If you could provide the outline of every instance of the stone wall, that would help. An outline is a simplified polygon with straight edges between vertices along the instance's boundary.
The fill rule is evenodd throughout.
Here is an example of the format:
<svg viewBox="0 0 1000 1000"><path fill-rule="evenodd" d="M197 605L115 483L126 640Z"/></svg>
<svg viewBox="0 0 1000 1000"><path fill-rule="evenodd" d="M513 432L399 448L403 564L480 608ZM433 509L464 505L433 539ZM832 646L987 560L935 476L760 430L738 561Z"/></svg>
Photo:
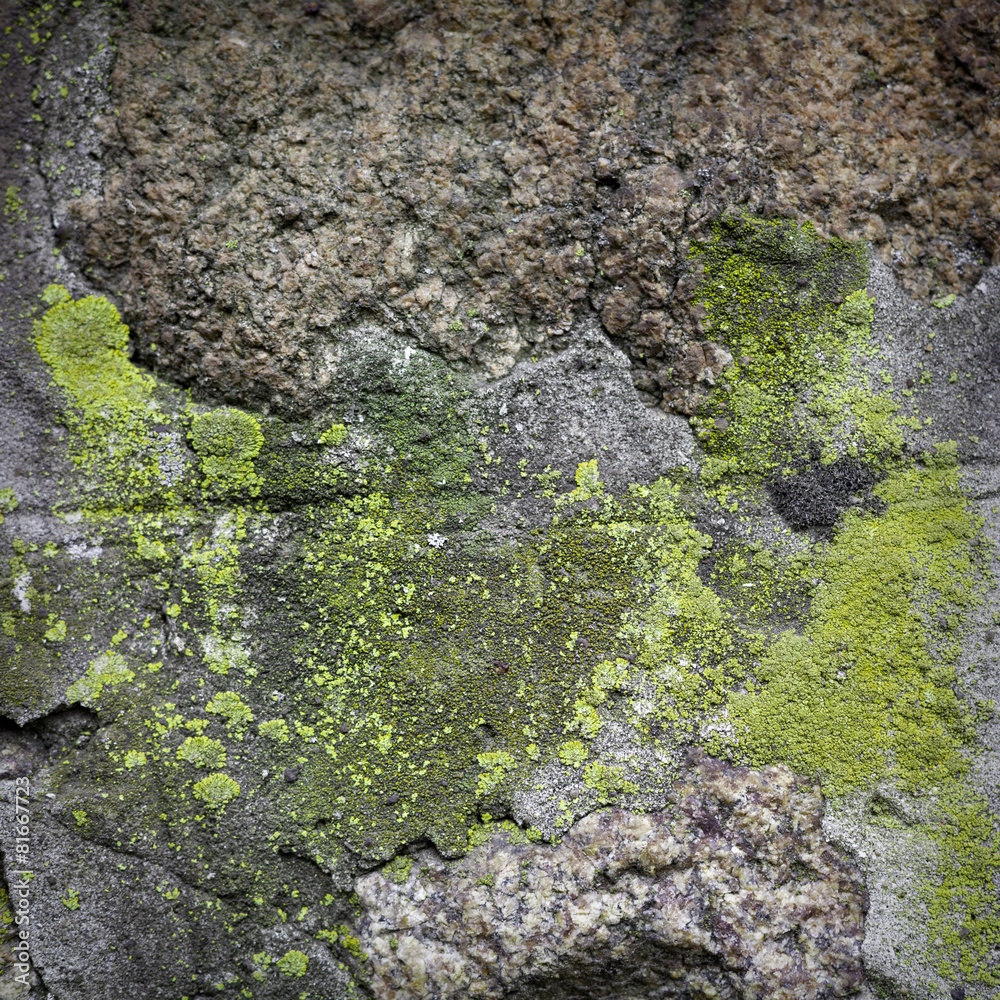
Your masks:
<svg viewBox="0 0 1000 1000"><path fill-rule="evenodd" d="M1000 339L996 259L996 5L302 3L84 3L12 7L1 39L0 254L0 997L64 1000L349 997L990 998L1000 986L1000 752L997 571ZM19 963L15 922L27 898L30 963Z"/></svg>

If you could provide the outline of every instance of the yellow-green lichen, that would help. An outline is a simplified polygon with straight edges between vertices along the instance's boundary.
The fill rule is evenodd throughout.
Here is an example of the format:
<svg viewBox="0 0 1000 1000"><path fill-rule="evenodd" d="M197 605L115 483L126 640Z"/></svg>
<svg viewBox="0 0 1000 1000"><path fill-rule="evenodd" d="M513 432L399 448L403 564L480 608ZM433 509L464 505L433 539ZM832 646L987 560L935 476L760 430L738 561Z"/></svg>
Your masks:
<svg viewBox="0 0 1000 1000"><path fill-rule="evenodd" d="M863 286L866 276L865 249L861 245L822 239L809 224L799 227L781 220L772 222L733 215L714 225L712 238L696 245L693 254L705 273L699 294L712 335L723 342L735 360L694 423L712 458L702 477L707 486L733 474L761 480L805 454L810 446L821 448L831 461L837 454L898 453L903 443L899 406L889 394L870 389L868 376L854 358L872 351L869 335L874 309Z"/></svg>
<svg viewBox="0 0 1000 1000"><path fill-rule="evenodd" d="M413 858L408 855L399 855L383 867L382 872L386 878L400 885L405 884L409 878L413 863Z"/></svg>
<svg viewBox="0 0 1000 1000"><path fill-rule="evenodd" d="M322 444L335 447L341 445L348 438L348 431L344 424L340 423L335 423L320 435L319 441Z"/></svg>
<svg viewBox="0 0 1000 1000"><path fill-rule="evenodd" d="M603 805L619 801L623 796L640 791L638 785L626 779L620 767L607 765L599 763L592 763L584 766L584 780L587 787L597 792L599 803Z"/></svg>
<svg viewBox="0 0 1000 1000"><path fill-rule="evenodd" d="M701 480L730 511L755 503L755 483L794 475L807 460L830 466L844 454L864 459L884 477L872 490L873 503L842 514L833 536L793 556L776 544L768 567L758 553L719 552L711 576L715 590L696 608L697 582L679 595L674 585L663 588L638 622L648 649L643 666L659 673L675 725L704 712L716 713L708 746L759 765L781 761L820 779L827 795L868 788L882 779L914 792L934 785L937 816L926 832L939 846L939 871L926 879L941 968L992 984L987 957L997 942L998 911L995 895L979 890L1000 867L996 834L983 820L985 807L963 782L969 767L964 752L974 734L974 717L959 695L954 665L959 647L957 630L978 598L985 571L978 524L961 493L954 442L940 444L917 465L904 454L905 429L918 421L900 416L900 404L867 374L873 313L858 248L821 241L807 228L731 217L716 226L712 239L695 250L705 268L701 296L713 333L733 352L734 364L695 422L709 455ZM777 628L772 609L790 609L795 627ZM742 587L767 599L740 597ZM693 627L684 627L685 604Z"/></svg>
<svg viewBox="0 0 1000 1000"><path fill-rule="evenodd" d="M240 794L237 782L218 772L194 784L175 743L182 730L222 749L202 732L224 720L249 776L292 768L289 780L246 787L242 802L275 801L261 813L269 850L302 854L331 869L352 853L383 857L428 836L446 852L460 853L506 825L472 818L503 804L547 762L582 769L585 807L622 800L643 787L642 776L589 758L588 742L615 713L652 743L699 742L742 761L786 761L821 778L828 792L865 786L873 773L907 782L923 763L954 783L970 725L941 659L951 654L928 616L962 617L961 588L974 592L975 528L962 504L952 454L935 450L922 468L906 461L899 446L904 428L891 393L870 386L856 360L871 348L862 251L779 225L748 223L749 231L722 230L700 253L713 288L702 292L713 336L729 345L736 360L697 419L708 457L701 474L714 500L742 510L756 488L818 444L824 463L852 450L880 465L879 505L844 516L828 542L716 543L693 522L707 501L683 476L619 495L601 482L596 459L580 461L573 489L557 496L553 469L518 484L556 500L557 518L518 535L494 536L480 527L495 502L470 488L500 461L476 454L439 368L407 390L367 400L363 435L305 431L303 448L273 448L269 442L295 440L289 427L227 408L193 417L189 433L205 479L171 499L169 516L133 508L123 521L87 507L109 540L118 533L162 597L164 620L190 677L198 675L190 710L206 703L207 718L185 718L171 669L141 675L145 690L110 735L105 784L125 780L157 799L157 816L135 821L135 838L162 824L193 859L191 797L217 810ZM128 455L141 465L150 449L147 422L155 387L84 411L69 451L92 458L125 441L119 430L133 420ZM970 866L968 844L981 834L972 806L965 819L953 808L956 863L942 862L941 927L990 856ZM859 631L882 623L909 643L898 660L884 648L857 652ZM113 620L126 650L143 616ZM882 551L899 548L878 567L856 552L870 542ZM989 938L970 917L959 951ZM87 802L95 817L112 815L113 801ZM53 293L52 308L74 310L81 304ZM820 721L812 750L804 736L811 717ZM797 268L814 275L804 292L795 280ZM39 573L21 552L17 573ZM265 612L267 642L253 634ZM259 740L245 730L260 715ZM47 350L63 369L67 352ZM539 839L510 825L508 835ZM852 739L851 753L829 760Z"/></svg>
<svg viewBox="0 0 1000 1000"><path fill-rule="evenodd" d="M27 213L20 196L21 188L13 184L8 184L5 190L3 211L5 216L10 219L17 219L21 221L26 221L27 217Z"/></svg>
<svg viewBox="0 0 1000 1000"><path fill-rule="evenodd" d="M74 463L92 479L85 489L98 492L115 504L154 499L160 505L167 499L164 488L176 479L181 461L152 429L159 411L155 396L156 381L130 363L128 331L115 307L103 296L90 296L74 301L61 285L49 285L41 297L50 307L34 325L34 342L41 357L51 368L54 383L66 392L70 404L62 417L71 431L69 453Z"/></svg>
<svg viewBox="0 0 1000 1000"><path fill-rule="evenodd" d="M510 820L495 821L489 813L483 813L482 822L473 823L468 832L468 845L470 849L489 842L498 837L508 844L523 844L540 840L542 835L535 829L523 830Z"/></svg>
<svg viewBox="0 0 1000 1000"><path fill-rule="evenodd" d="M308 958L303 952L296 950L290 950L277 960L276 965L279 971L288 976L293 977L302 977L306 975L308 964Z"/></svg>
<svg viewBox="0 0 1000 1000"><path fill-rule="evenodd" d="M224 767L226 762L226 750L220 741L201 736L186 738L177 751L178 758L199 767L214 769Z"/></svg>
<svg viewBox="0 0 1000 1000"><path fill-rule="evenodd" d="M277 743L289 743L291 738L287 724L284 719L274 719L261 722L258 726L258 730L261 735Z"/></svg>
<svg viewBox="0 0 1000 1000"><path fill-rule="evenodd" d="M213 634L202 638L203 657L208 669L214 673L228 675L230 668L245 671L250 667L248 653L237 642L224 640L220 636ZM210 582L215 583L220 582L217 574ZM207 578L209 573L203 570L200 575ZM208 563L202 563L203 567L207 567Z"/></svg>
<svg viewBox="0 0 1000 1000"><path fill-rule="evenodd" d="M968 711L956 698L954 668L931 657L929 619L965 611L976 594L970 578L977 524L958 488L956 471L915 469L896 472L874 490L888 505L880 517L848 512L834 540L819 550L810 569L822 582L814 591L809 619L802 633L787 631L778 636L753 669L763 689L731 700L731 714L741 742L757 763L782 758L801 772L821 776L828 791L845 791L890 775L909 788L943 781L967 770L960 749L971 731Z"/></svg>
<svg viewBox="0 0 1000 1000"><path fill-rule="evenodd" d="M585 744L578 740L565 741L559 748L558 753L559 758L566 766L575 768L581 766L586 760L588 756L588 752Z"/></svg>
<svg viewBox="0 0 1000 1000"><path fill-rule="evenodd" d="M117 417L128 420L146 409L153 384L152 378L143 374L128 361L128 328L123 324L115 307L103 296L90 296L74 302L61 286L51 286L47 299L53 304L35 326L35 340L40 355L52 368L55 382L69 392L75 403L90 422L107 425Z"/></svg>
<svg viewBox="0 0 1000 1000"><path fill-rule="evenodd" d="M351 932L351 928L343 924L335 926L334 930L322 930L317 933L317 939L324 941L333 946L338 946L359 963L368 962L369 956L362 948L358 939Z"/></svg>
<svg viewBox="0 0 1000 1000"><path fill-rule="evenodd" d="M503 750L494 752L488 752L477 755L477 760L480 766L486 770L479 776L477 787L477 794L481 796L489 795L501 785L507 776L507 772L516 766L516 759L508 752Z"/></svg>
<svg viewBox="0 0 1000 1000"><path fill-rule="evenodd" d="M0 489L0 524L4 524L4 515L12 512L18 505L18 500L13 490L9 488Z"/></svg>
<svg viewBox="0 0 1000 1000"><path fill-rule="evenodd" d="M229 459L238 462L248 462L258 455L263 444L263 438L258 420L251 415L233 408L225 407L196 416L192 423L190 437L195 451L203 458Z"/></svg>
<svg viewBox="0 0 1000 1000"><path fill-rule="evenodd" d="M600 479L599 464L597 459L592 459L578 464L575 476L576 487L567 494L554 497L556 510L568 504L586 500L603 494L603 484Z"/></svg>
<svg viewBox="0 0 1000 1000"><path fill-rule="evenodd" d="M192 791L195 797L201 801L210 809L216 810L224 808L229 802L240 794L240 787L238 783L227 775L220 773L213 773L192 785Z"/></svg>
<svg viewBox="0 0 1000 1000"><path fill-rule="evenodd" d="M0 942L3 942L7 937L14 924L15 918L9 895L5 886L0 885Z"/></svg>
<svg viewBox="0 0 1000 1000"><path fill-rule="evenodd" d="M64 619L58 619L53 622L44 634L44 638L51 642L62 642L66 639L67 626ZM49 616L54 619L56 616Z"/></svg>
<svg viewBox="0 0 1000 1000"><path fill-rule="evenodd" d="M108 651L90 662L88 669L84 675L70 686L66 693L66 699L70 704L77 703L92 707L98 703L104 689L133 681L135 677L134 671L129 668L124 657L115 651Z"/></svg>
<svg viewBox="0 0 1000 1000"><path fill-rule="evenodd" d="M253 461L260 452L264 441L259 422L253 415L229 407L225 407L200 414L193 419L189 436L193 447L200 458L204 479L203 485L208 489L227 491L247 491L252 497L259 494L261 480L256 474Z"/></svg>
<svg viewBox="0 0 1000 1000"><path fill-rule="evenodd" d="M230 726L238 728L244 727L253 720L253 715L249 706L242 700L238 694L232 691L226 691L218 694L206 705L206 711L222 716Z"/></svg>
<svg viewBox="0 0 1000 1000"><path fill-rule="evenodd" d="M454 852L467 849L464 818L486 799L503 801L542 759L555 757L583 688L593 683L594 664L615 656L624 641L620 618L637 600L649 536L649 498L637 494L621 503L604 494L597 510L577 510L552 527L505 548L470 546L466 552L445 552L426 542L450 515L433 498L432 484L409 479L391 497L379 491L300 511L301 556L295 557L299 635L292 650L306 678L306 694L320 705L304 739L305 774L294 788L308 821L294 834L319 855L331 850L335 833L362 847L365 835L394 844L427 835ZM611 699L603 682L592 687L590 697ZM595 462L588 492L598 489ZM321 818L346 812L346 816L317 824Z"/></svg>

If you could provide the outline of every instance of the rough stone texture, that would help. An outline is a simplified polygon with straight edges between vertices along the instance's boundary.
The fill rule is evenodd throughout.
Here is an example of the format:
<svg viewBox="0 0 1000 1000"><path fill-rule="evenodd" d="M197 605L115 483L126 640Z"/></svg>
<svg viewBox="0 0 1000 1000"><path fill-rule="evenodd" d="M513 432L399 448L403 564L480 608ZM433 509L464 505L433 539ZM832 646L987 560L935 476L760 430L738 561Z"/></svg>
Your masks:
<svg viewBox="0 0 1000 1000"><path fill-rule="evenodd" d="M457 863L445 865L426 852L416 854L405 882L378 873L359 880L357 890L364 912L359 931L360 946L369 953L373 992L377 998L515 997L644 1000L693 995L780 1000L810 1000L852 993L862 982L860 955L867 900L858 869L830 848L821 835L822 800L817 791L782 767L756 772L704 760L671 788L674 809L639 816L619 809L594 813L576 823L556 846L509 843L501 832Z"/></svg>
<svg viewBox="0 0 1000 1000"><path fill-rule="evenodd" d="M687 265L689 244L726 207L807 218L829 233L868 238L910 292L923 297L969 288L998 252L1000 4L988 2L841 5L757 0L746 5L591 2L324 2L311 14L298 4L175 3L156 0L131 8L112 78L113 109L95 119L108 172L103 185L73 198L66 184L56 215L75 219L74 257L120 298L144 362L214 397L302 414L319 406L338 370L338 344L367 317L494 376L522 357L559 348L574 325L592 316L630 351L637 387L668 408L690 414L728 360L701 328Z"/></svg>
<svg viewBox="0 0 1000 1000"><path fill-rule="evenodd" d="M995 6L765 6L321 4L108 5L85 3L19 11L15 32L1 36L0 189L13 186L0 220L0 489L3 501L0 660L0 889L18 884L11 781L31 775L34 926L29 982L13 979L7 906L0 895L0 996L70 1000L246 995L273 1000L362 996L355 884L389 886L409 857L447 874L524 853L543 873L584 827L662 815L684 826L672 781L715 804L685 755L699 745L747 763L729 712L753 683L766 695L759 648L784 630L804 632L831 585L823 559L859 515L877 538L885 512L870 496L829 490L822 523L785 518L755 479L713 480L726 438L767 413L718 409L735 371L754 373L721 328L706 329L699 275L687 272L690 241L713 236L713 214L733 206L812 219L823 231L871 238L872 350L856 361L855 387L875 388L906 421L896 451L861 441L861 469L928 479L936 446L954 438L966 476L947 487L988 522L979 538L997 542L999 316L996 241ZM869 895L858 998L994 999L1000 956L996 848L1000 764L998 594L992 583L952 615L906 599L893 605L926 636L926 673L874 727L879 741L934 698L942 709L914 742L960 774L949 786L863 781L803 837ZM241 402L260 415L259 494L211 483L188 435L199 407L162 379L137 436L81 441L72 408L31 339L41 289L58 279L78 298L102 288L128 313L135 359L213 401ZM644 986L699 1000L709 986L747 992L727 939L710 944L635 962L681 976ZM335 560L350 550L377 599L366 637L404 660L340 665L336 630L361 624ZM177 753L195 730L221 745L241 794L215 811L190 791L206 772ZM841 295L785 249L775 287L833 317ZM137 674L85 712L69 689L112 650ZM912 565L939 560L970 523L945 502ZM548 994L569 997L595 956L587 943L562 952ZM858 674L834 646L814 678L839 698ZM246 733L205 706L221 691L239 691L255 715ZM807 756L796 800L815 822L814 776L827 786L829 761ZM826 482L807 440L783 440L802 482ZM153 458L156 489L137 492L121 479ZM503 836L457 862L493 825L486 817L511 817ZM692 880L727 858L708 837ZM120 456L113 468L81 469L80 450ZM527 626L545 628L533 662L519 648ZM403 584L416 586L408 626L397 621ZM287 723L289 743L260 734L260 721ZM817 710L816 741L842 720ZM696 699L679 698L680 654ZM471 899L495 897L495 887L464 885ZM760 747L757 775L783 752ZM721 627L733 640L721 655L710 646ZM446 704L454 734L436 721Z"/></svg>

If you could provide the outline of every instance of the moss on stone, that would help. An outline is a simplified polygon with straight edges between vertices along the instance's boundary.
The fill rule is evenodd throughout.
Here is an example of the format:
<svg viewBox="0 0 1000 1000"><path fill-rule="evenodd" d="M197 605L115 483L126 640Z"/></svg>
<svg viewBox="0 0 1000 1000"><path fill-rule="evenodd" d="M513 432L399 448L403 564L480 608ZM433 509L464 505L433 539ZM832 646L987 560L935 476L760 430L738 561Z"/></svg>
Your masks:
<svg viewBox="0 0 1000 1000"><path fill-rule="evenodd" d="M435 362L410 367L391 393L373 392L347 438L296 428L229 409L202 413L190 422L202 483L182 483L154 515L146 473L130 479L127 511L88 504L87 513L108 537L129 540L121 575L148 575L187 669L144 672L121 707L107 748L87 759L92 783L128 789L133 815L125 817L112 801L88 801L95 830L123 827L136 839L163 824L181 856L195 860L209 842L193 816L199 802L219 814L241 791L234 779L218 772L189 785L187 763L222 768L222 743L203 732L242 737L244 800L261 803L262 843L246 849L256 874L240 873L236 859L225 858L234 892L277 897L256 850L299 853L331 871L353 857L392 857L406 843L430 838L443 852L458 855L498 825L471 821L486 808L496 815L539 768L555 762L584 770L582 804L612 803L643 789L640 777L599 759L592 741L616 715L664 752L686 742L756 764L783 761L821 779L830 794L866 787L877 777L914 788L931 773L952 794L939 894L933 898L941 928L960 911L970 933L955 942L941 931L962 968L979 968L989 904L968 888L993 862L978 805L958 793L971 731L968 713L956 693L948 643L930 623L938 614L961 618L975 599L978 526L962 499L953 456L946 445L916 464L900 448L905 430L892 395L870 386L858 359L870 349L871 304L864 292L863 249L821 239L811 230L751 220L727 220L697 252L705 267L704 301L713 336L725 342L737 360L696 420L708 457L701 472L704 490L680 478L617 493L602 483L597 460L582 462L571 489L556 494L553 475L524 483L553 512L516 537L483 530L494 504L472 481L491 469L476 451L460 408L465 389ZM36 337L76 415L69 451L107 495L123 474L95 459L109 449L152 475L149 415L155 400L178 428L181 406L164 404L160 387L131 368L113 308L54 294ZM694 521L706 513L750 504L762 483L809 459L817 444L826 462L855 451L879 468L878 506L845 514L828 540L718 545ZM115 651L71 688L74 699L105 708L107 687L136 679L128 661ZM101 361L76 363L79 342L98 342ZM289 771L295 779L249 787L261 772ZM43 649L43 615L24 647ZM98 574L93 586L115 591L121 577ZM36 573L20 553L15 573Z"/></svg>

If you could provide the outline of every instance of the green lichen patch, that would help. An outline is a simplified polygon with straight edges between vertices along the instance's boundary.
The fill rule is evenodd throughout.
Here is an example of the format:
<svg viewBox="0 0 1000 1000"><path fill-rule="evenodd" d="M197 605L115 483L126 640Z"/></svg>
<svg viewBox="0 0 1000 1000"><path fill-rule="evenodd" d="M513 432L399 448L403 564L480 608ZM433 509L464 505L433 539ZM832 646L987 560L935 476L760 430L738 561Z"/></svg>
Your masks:
<svg viewBox="0 0 1000 1000"><path fill-rule="evenodd" d="M74 303L62 288L63 295L49 295L50 307L35 327L35 342L42 359L51 366L55 383L67 391L87 421L106 427L110 431L115 421L130 423L147 407L154 381L133 366L128 359L128 331L114 306L102 296L89 296Z"/></svg>
<svg viewBox="0 0 1000 1000"><path fill-rule="evenodd" d="M224 808L229 802L240 794L240 785L227 775L220 773L213 773L193 785L192 791L195 797L203 802L208 809L217 810Z"/></svg>
<svg viewBox="0 0 1000 1000"><path fill-rule="evenodd" d="M346 925L338 925L332 930L322 930L317 935L317 939L327 942L331 947L340 948L359 965L359 973L362 966L369 961L369 956L362 948L359 940L351 932L351 928Z"/></svg>
<svg viewBox="0 0 1000 1000"><path fill-rule="evenodd" d="M190 439L195 450L203 459L207 457L224 458L242 462L250 461L258 455L263 444L263 438L258 420L251 415L229 407L225 407L196 416L191 424Z"/></svg>
<svg viewBox="0 0 1000 1000"><path fill-rule="evenodd" d="M319 442L324 445L336 447L344 443L348 436L348 431L344 424L340 423L335 423L325 430L319 437Z"/></svg>
<svg viewBox="0 0 1000 1000"><path fill-rule="evenodd" d="M68 453L75 465L88 477L87 492L111 507L150 504L160 507L171 500L170 488L183 474L183 460L161 434L154 432L154 423L167 417L160 407L167 397L154 379L129 361L128 331L115 307L103 296L90 296L74 301L64 287L51 284L42 297L51 306L34 325L34 341L41 358L51 369L54 383L65 391L68 403L62 419L71 431Z"/></svg>
<svg viewBox="0 0 1000 1000"><path fill-rule="evenodd" d="M6 942L14 925L15 917L8 892L5 885L0 884L0 943Z"/></svg>
<svg viewBox="0 0 1000 1000"><path fill-rule="evenodd" d="M871 351L869 332L874 310L863 287L867 272L864 246L821 238L811 226L730 216L715 225L711 239L695 245L693 255L705 272L699 295L712 336L722 341L735 358L712 397L700 411L695 424L712 457L702 475L706 486L733 474L757 480L773 475L806 456L810 446L819 449L825 462L846 454L893 455L903 447L903 431L898 405L888 393L874 391L855 357Z"/></svg>
<svg viewBox="0 0 1000 1000"><path fill-rule="evenodd" d="M3 515L11 512L18 507L18 501L13 489L8 488L0 489L0 524L4 524Z"/></svg>
<svg viewBox="0 0 1000 1000"><path fill-rule="evenodd" d="M260 479L255 473L253 461L260 452L264 441L259 422L253 415L228 407L224 407L194 416L189 435L193 448L199 456L204 477L203 485L207 490L229 492L246 492L252 496L259 495Z"/></svg>
<svg viewBox="0 0 1000 1000"><path fill-rule="evenodd" d="M231 640L225 640L213 633L202 638L202 645L204 662L213 673L224 675L228 675L230 670L245 671L250 667L249 657L246 651L237 643ZM211 582L218 582L217 578Z"/></svg>
<svg viewBox="0 0 1000 1000"><path fill-rule="evenodd" d="M390 497L375 493L308 511L293 534L305 542L290 563L299 582L282 626L306 683L303 719L296 727L303 770L292 799L306 805L293 816L309 850L321 855L331 849L331 835L341 835L355 850L387 850L394 844L429 836L449 854L464 851L469 814L509 800L513 790L541 761L557 759L566 739L585 697L610 709L620 685L618 656L629 644L622 621L647 586L651 547L661 568L684 556L658 507L661 491L638 491L624 498L603 497L597 509L579 509L513 545L443 534L442 515L416 490ZM261 570L246 563L249 589L268 586L249 579ZM437 532L445 539L444 552L426 540ZM587 483L588 495L600 493L595 475ZM573 753L571 766L580 766L588 752ZM592 739L596 728L587 717L584 735Z"/></svg>
<svg viewBox="0 0 1000 1000"><path fill-rule="evenodd" d="M482 753L477 755L477 764L484 769L478 778L476 791L478 796L488 796L502 786L510 771L517 767L517 760L506 750Z"/></svg>
<svg viewBox="0 0 1000 1000"><path fill-rule="evenodd" d="M405 884L409 878L413 863L413 858L407 855L399 855L382 868L382 870L386 877L397 884Z"/></svg>
<svg viewBox="0 0 1000 1000"><path fill-rule="evenodd" d="M584 743L578 740L570 740L561 744L558 749L558 757L562 763L571 768L576 768L582 766L587 759L588 755L588 750Z"/></svg>
<svg viewBox="0 0 1000 1000"><path fill-rule="evenodd" d="M600 806L619 802L624 797L639 792L639 786L626 778L621 767L615 766L610 766L600 763L591 763L584 766L584 779L586 787L596 792Z"/></svg>
<svg viewBox="0 0 1000 1000"><path fill-rule="evenodd" d="M938 963L938 971L945 979L957 978L994 987L1000 986L1000 974L994 958L1000 946L1000 909L996 888L1000 862L1000 848L994 819L986 803L963 788L952 785L944 789L944 798L934 838L940 852L937 879L924 884L922 894L930 916L932 951Z"/></svg>
<svg viewBox="0 0 1000 1000"><path fill-rule="evenodd" d="M940 871L925 884L943 972L995 983L988 959L1000 920L995 890L982 888L1000 867L1000 848L980 801L966 786L967 750L975 734L974 715L962 698L954 669L962 624L978 598L986 573L979 528L961 493L954 443L942 443L916 463L904 453L906 430L918 424L900 417L898 403L867 373L874 351L869 338L874 309L864 289L863 249L821 239L808 227L731 217L716 226L712 237L694 251L705 269L701 294L711 332L728 346L736 361L694 423L709 454L701 482L730 513L755 508L757 483L767 482L776 505L795 527L834 526L828 541L814 541L794 555L781 546L728 546L710 558L709 591L696 607L697 587L666 586L637 623L646 638L645 665L675 725L716 712L708 747L760 765L781 761L820 779L831 796L889 781L912 793L934 786L937 814L925 832L939 847ZM793 608L799 606L784 628L768 608ZM739 590L762 591L765 599L740 597ZM691 631L684 629L685 607L693 609ZM807 600L789 601L796 588Z"/></svg>
<svg viewBox="0 0 1000 1000"><path fill-rule="evenodd" d="M201 736L186 738L177 751L177 758L199 767L214 769L224 767L226 762L226 750L220 741Z"/></svg>
<svg viewBox="0 0 1000 1000"><path fill-rule="evenodd" d="M491 814L484 812L480 822L475 822L468 831L468 841L470 850L498 837L503 843L514 844L523 844L539 841L542 837L541 833L533 828L523 829L510 820L494 820Z"/></svg>
<svg viewBox="0 0 1000 1000"><path fill-rule="evenodd" d="M287 723L282 719L274 719L261 722L258 727L258 730L261 735L277 743L286 744L290 742L291 738Z"/></svg>
<svg viewBox="0 0 1000 1000"><path fill-rule="evenodd" d="M55 616L52 615L53 622L45 632L44 637L47 641L54 642L61 642L65 640L67 629L66 623L64 619L55 620Z"/></svg>
<svg viewBox="0 0 1000 1000"><path fill-rule="evenodd" d="M5 190L3 212L5 217L13 219L18 219L25 222L27 218L27 212L20 197L21 189L18 185L8 184Z"/></svg>
<svg viewBox="0 0 1000 1000"><path fill-rule="evenodd" d="M288 976L293 977L302 977L306 975L308 964L308 958L303 952L296 950L289 950L287 953L277 960L276 965L279 971Z"/></svg>
<svg viewBox="0 0 1000 1000"><path fill-rule="evenodd" d="M253 713L249 706L243 702L238 694L232 691L224 691L216 695L206 706L206 712L222 716L226 721L228 725L238 729L244 727L253 720Z"/></svg>
<svg viewBox="0 0 1000 1000"><path fill-rule="evenodd" d="M70 686L66 693L66 699L70 704L78 703L91 707L98 705L105 689L131 682L135 679L135 673L129 668L126 660L121 654L114 651L108 651L92 661L84 675Z"/></svg>
<svg viewBox="0 0 1000 1000"><path fill-rule="evenodd" d="M846 791L891 775L906 788L945 781L964 773L967 766L959 750L971 734L971 716L954 693L954 644L944 648L938 661L931 655L928 616L964 614L975 598L973 548L977 525L957 487L956 472L914 469L893 474L875 490L888 504L881 517L848 512L833 542L820 548L810 570L823 582L814 591L809 621L802 633L783 632L753 668L763 690L735 698L730 705L742 744L758 763L778 756L804 773L822 776L829 791Z"/></svg>

